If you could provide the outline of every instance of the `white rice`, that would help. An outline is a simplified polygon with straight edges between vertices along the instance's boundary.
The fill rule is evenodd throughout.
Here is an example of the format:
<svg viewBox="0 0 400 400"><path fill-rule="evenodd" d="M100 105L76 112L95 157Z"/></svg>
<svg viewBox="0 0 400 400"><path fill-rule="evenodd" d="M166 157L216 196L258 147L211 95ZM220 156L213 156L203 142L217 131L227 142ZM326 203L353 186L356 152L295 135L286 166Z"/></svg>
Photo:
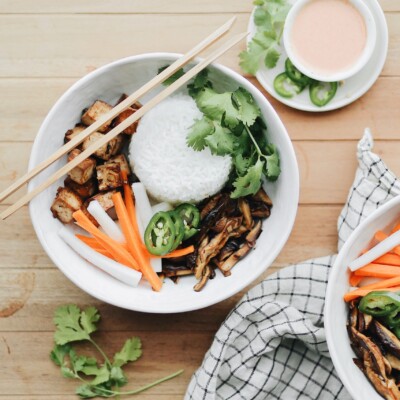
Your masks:
<svg viewBox="0 0 400 400"><path fill-rule="evenodd" d="M187 135L194 121L201 118L202 114L191 97L182 93L168 98L148 112L141 120L130 144L130 163L135 173L150 195L157 200L172 203L192 202L196 203L212 195L221 190L227 181L231 167L231 157L227 156L223 157L212 155L208 147L198 153L186 144Z"/></svg>

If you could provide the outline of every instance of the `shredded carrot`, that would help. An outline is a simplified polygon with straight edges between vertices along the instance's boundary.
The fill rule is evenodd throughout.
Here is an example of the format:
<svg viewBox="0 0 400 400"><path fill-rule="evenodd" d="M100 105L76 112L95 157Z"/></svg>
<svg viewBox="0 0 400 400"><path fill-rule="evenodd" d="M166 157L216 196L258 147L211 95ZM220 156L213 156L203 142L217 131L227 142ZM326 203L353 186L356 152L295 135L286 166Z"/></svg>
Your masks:
<svg viewBox="0 0 400 400"><path fill-rule="evenodd" d="M130 186L129 185L127 173L126 171L121 171L121 176L123 184L124 196L125 207L126 207L129 218L133 227L135 231L136 238L140 238L140 232L139 234L138 224L136 216L135 204L134 204L132 191Z"/></svg>
<svg viewBox="0 0 400 400"><path fill-rule="evenodd" d="M371 284L347 293L344 296L344 300L347 302L361 296L365 296L364 291L369 291L377 289L382 289L391 287L398 286L400 285L400 275L395 277L383 280L379 282Z"/></svg>
<svg viewBox="0 0 400 400"><path fill-rule="evenodd" d="M117 262L118 262L134 269L139 270L138 265L136 261L132 255L118 242L109 237L104 233L97 228L81 210L77 210L79 211L74 212L73 216L77 223L80 227L93 235L103 248L107 250Z"/></svg>
<svg viewBox="0 0 400 400"><path fill-rule="evenodd" d="M92 237L84 236L85 235L76 234L75 236L93 250L97 252L110 258L114 259L114 258L111 253L104 248L99 242L99 241Z"/></svg>
<svg viewBox="0 0 400 400"><path fill-rule="evenodd" d="M393 254L387 253L373 261L375 262L373 263L382 264L396 266L400 266L400 256L396 254Z"/></svg>
<svg viewBox="0 0 400 400"><path fill-rule="evenodd" d="M364 278L361 276L357 276L353 273L355 272L351 272L349 278L349 284L354 287L358 286L361 281Z"/></svg>
<svg viewBox="0 0 400 400"><path fill-rule="evenodd" d="M347 302L351 301L359 297L363 297L370 293L371 292L377 290L377 289L367 289L361 288L356 290L355 290L344 295L344 300ZM379 288L380 291L388 291L393 292L400 291L400 286L396 286L396 287L386 287Z"/></svg>
<svg viewBox="0 0 400 400"><path fill-rule="evenodd" d="M382 264L371 263L353 272L355 276L367 277L386 278L391 278L396 276L400 276L400 268L397 266L393 266Z"/></svg>
<svg viewBox="0 0 400 400"><path fill-rule="evenodd" d="M92 248L96 248L96 243L98 248L99 247L100 247L96 238L92 237L89 237L84 235L76 234L75 236L81 240L86 244L92 247ZM119 243L121 246L127 250L128 250L126 243Z"/></svg>
<svg viewBox="0 0 400 400"><path fill-rule="evenodd" d="M184 256L194 252L194 247L195 246L191 245L190 246L183 248L178 249L171 252L165 255L161 256L155 256L149 253L149 255L153 258L176 258Z"/></svg>
<svg viewBox="0 0 400 400"><path fill-rule="evenodd" d="M155 291L159 291L162 287L162 283L158 276L154 271L150 264L149 259L145 255L142 248L142 244L140 240L136 235L123 200L121 194L117 191L112 197L120 225L126 239L129 251L133 255L138 259L140 269L143 275L149 282Z"/></svg>

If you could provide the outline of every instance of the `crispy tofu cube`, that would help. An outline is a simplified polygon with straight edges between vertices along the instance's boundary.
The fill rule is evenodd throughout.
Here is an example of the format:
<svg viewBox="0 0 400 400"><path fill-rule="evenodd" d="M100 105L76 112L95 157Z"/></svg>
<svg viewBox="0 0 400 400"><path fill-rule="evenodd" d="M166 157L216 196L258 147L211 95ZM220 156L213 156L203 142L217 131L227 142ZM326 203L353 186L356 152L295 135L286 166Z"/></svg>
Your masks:
<svg viewBox="0 0 400 400"><path fill-rule="evenodd" d="M84 125L78 124L72 129L68 130L65 134L64 139L64 143L66 143L68 142L77 135L87 128Z"/></svg>
<svg viewBox="0 0 400 400"><path fill-rule="evenodd" d="M117 126L133 114L134 114L136 110L132 108L127 108L127 109L121 112L114 120L114 125ZM129 126L124 130L121 132L129 135L133 135L136 131L138 123L138 120L131 125Z"/></svg>
<svg viewBox="0 0 400 400"><path fill-rule="evenodd" d="M121 169L119 163L109 163L107 164L101 165L96 168L98 184L100 191L106 191L114 189L118 187L122 186L122 181L120 175Z"/></svg>
<svg viewBox="0 0 400 400"><path fill-rule="evenodd" d="M97 181L94 177L90 179L85 183L81 185L72 180L70 177L67 177L64 182L65 187L69 188L75 192L84 200L95 195L98 191L97 185Z"/></svg>
<svg viewBox="0 0 400 400"><path fill-rule="evenodd" d="M93 157L89 157L83 161L69 172L68 175L72 180L80 185L82 185L89 181L93 177L95 170L96 165L96 161ZM82 152L78 149L74 149L69 153L68 158L68 162L69 162L79 155Z"/></svg>
<svg viewBox="0 0 400 400"><path fill-rule="evenodd" d="M112 108L112 106L105 102L100 100L96 100L82 115L81 120L84 125L88 126L96 121L105 114L109 112ZM112 121L108 121L108 122L98 129L98 131L103 133L107 131L110 126Z"/></svg>
<svg viewBox="0 0 400 400"><path fill-rule="evenodd" d="M114 204L112 199L112 195L117 192L115 190L107 192L103 193L100 193L88 199L85 204L86 208L92 200L97 200L103 208L114 220L117 219Z"/></svg>
<svg viewBox="0 0 400 400"><path fill-rule="evenodd" d="M51 207L51 211L54 217L58 219L65 224L69 223L73 221L73 213L81 208L83 204L82 200L77 193L68 188L59 187L54 201Z"/></svg>
<svg viewBox="0 0 400 400"><path fill-rule="evenodd" d="M121 171L125 171L129 177L130 173L131 174L130 168L127 160L124 154L120 154L118 155L113 157L108 161L105 162L106 165L111 163L115 163L119 164L120 168Z"/></svg>
<svg viewBox="0 0 400 400"><path fill-rule="evenodd" d="M121 135L118 136L99 148L94 154L97 157L103 160L107 161L113 156L117 154L121 149L123 144ZM96 141L105 136L99 132L95 132L84 140L82 145L82 149L85 150L92 144Z"/></svg>

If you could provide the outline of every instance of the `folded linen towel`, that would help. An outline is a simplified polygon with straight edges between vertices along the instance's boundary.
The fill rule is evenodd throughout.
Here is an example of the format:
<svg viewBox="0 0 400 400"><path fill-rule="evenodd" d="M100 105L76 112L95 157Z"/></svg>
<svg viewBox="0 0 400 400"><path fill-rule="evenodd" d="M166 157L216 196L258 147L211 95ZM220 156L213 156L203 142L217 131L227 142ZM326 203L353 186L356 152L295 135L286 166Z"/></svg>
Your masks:
<svg viewBox="0 0 400 400"><path fill-rule="evenodd" d="M186 393L185 400L254 400L275 399L290 400L294 399L327 400L336 399L347 400L351 398L337 376L329 356L323 324L323 314L325 295L330 268L336 256L326 256L287 267L272 275L249 291L230 313L216 334L215 338L200 367L193 376ZM338 219L339 250L345 241L360 222L374 210L384 203L400 193L400 182L386 166L379 156L372 152L373 140L368 129L358 145L359 166L345 206Z"/></svg>

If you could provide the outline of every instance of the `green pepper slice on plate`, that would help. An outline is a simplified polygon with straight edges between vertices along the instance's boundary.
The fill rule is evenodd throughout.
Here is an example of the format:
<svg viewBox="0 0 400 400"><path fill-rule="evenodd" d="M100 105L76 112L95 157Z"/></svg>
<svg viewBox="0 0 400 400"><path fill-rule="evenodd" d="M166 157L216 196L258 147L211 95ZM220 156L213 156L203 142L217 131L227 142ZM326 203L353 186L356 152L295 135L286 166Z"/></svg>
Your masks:
<svg viewBox="0 0 400 400"><path fill-rule="evenodd" d="M294 82L305 87L306 86L311 82L311 79L296 68L295 66L289 58L287 58L285 62L285 70L288 77Z"/></svg>
<svg viewBox="0 0 400 400"><path fill-rule="evenodd" d="M179 214L178 214L174 211L169 211L168 213L174 224L175 230L175 238L174 242L170 251L172 251L176 249L182 242L184 237L185 232L184 223L182 219Z"/></svg>
<svg viewBox="0 0 400 400"><path fill-rule="evenodd" d="M287 98L291 98L295 95L299 94L304 88L304 86L299 84L295 82L288 76L286 72L283 72L275 77L274 82L274 88L277 93L281 96Z"/></svg>
<svg viewBox="0 0 400 400"><path fill-rule="evenodd" d="M394 311L384 317L383 321L385 325L391 328L400 327L400 308L396 308Z"/></svg>
<svg viewBox="0 0 400 400"><path fill-rule="evenodd" d="M310 84L309 91L310 99L314 105L320 107L324 106L330 102L335 95L337 90L338 84L337 82L326 82L312 81Z"/></svg>
<svg viewBox="0 0 400 400"><path fill-rule="evenodd" d="M145 231L144 237L144 241L147 248L150 253L154 255L164 255L170 252L173 246L175 239L176 234L175 229L175 225L168 212L159 211L151 219Z"/></svg>
<svg viewBox="0 0 400 400"><path fill-rule="evenodd" d="M358 307L360 311L366 314L370 315L374 317L384 317L388 316L396 311L400 309L400 296L396 294L391 292L379 291L373 291L366 295L360 302Z"/></svg>
<svg viewBox="0 0 400 400"><path fill-rule="evenodd" d="M200 213L197 207L192 204L188 203L183 203L174 210L175 213L180 216L183 222L184 228L184 233L183 240L186 240L193 236L198 232L198 228L200 221Z"/></svg>

